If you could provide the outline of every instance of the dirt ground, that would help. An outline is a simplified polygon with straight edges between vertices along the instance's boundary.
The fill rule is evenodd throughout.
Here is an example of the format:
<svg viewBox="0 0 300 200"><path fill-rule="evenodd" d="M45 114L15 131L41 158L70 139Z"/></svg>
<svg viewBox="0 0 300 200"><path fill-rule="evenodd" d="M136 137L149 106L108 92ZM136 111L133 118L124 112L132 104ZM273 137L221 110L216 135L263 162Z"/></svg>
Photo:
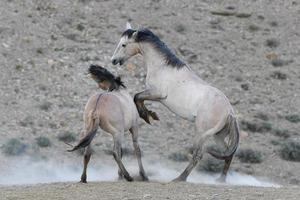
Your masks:
<svg viewBox="0 0 300 200"><path fill-rule="evenodd" d="M286 186L279 189L269 188L236 187L230 186L223 188L219 186L184 184L161 185L157 183L146 184L142 183L97 183L86 185L67 183L34 186L2 187L0 192L8 199L30 199L30 194L37 198L47 197L72 199L69 195L77 199L88 190L91 199L104 194L106 199L123 197L129 199L145 198L162 199L181 199L183 194L187 200L203 197L210 199L227 198L252 199L292 199L299 188L293 188L300 185L300 163L282 159L280 151L283 145L288 141L300 142L300 123L287 120L290 115L300 116L300 1L264 0L241 1L237 0L224 1L214 0L197 1L179 0L172 1L168 0L143 1L59 0L46 1L40 0L2 0L0 4L0 145L0 177L8 170L23 166L16 164L24 158L30 158L30 162L48 162L76 166L81 166L81 155L66 153L67 146L57 138L67 133L78 139L83 126L82 114L85 103L91 94L99 91L93 81L86 74L89 64L100 64L122 77L132 95L142 90L144 86L146 71L140 57L134 58L124 66L112 66L110 59L127 21L131 22L133 27L147 27L157 35L204 80L223 91L233 105L240 122L243 132L249 135L241 141L240 149L250 148L261 152L263 160L259 163L246 163L236 158L230 170L258 177L264 177L273 182ZM180 171L187 164L170 158L170 154L185 152L189 149L196 134L192 124L176 116L164 107L156 103L148 103L149 107L157 112L161 120L150 126L140 120L140 145L143 152L143 159L152 162L164 162ZM104 134L99 134L94 141L94 163L108 162L115 165L108 151L112 149L112 138ZM24 145L19 155L8 155L5 151L7 142L14 137ZM36 139L41 136L47 137L52 145L43 148L37 144ZM125 149L132 151L131 138L126 136ZM195 196L188 196L184 190L191 191ZM122 192L114 194L121 187ZM3 177L0 182L5 182Z"/></svg>
<svg viewBox="0 0 300 200"><path fill-rule="evenodd" d="M74 200L81 199L91 200L95 199L108 200L136 200L147 199L164 200L169 199L176 200L211 199L215 200L220 199L241 199L245 200L264 199L272 199L281 200L285 199L294 200L298 200L300 195L299 188L295 187L272 188L248 187L235 186L235 187L181 183L172 183L168 184L135 182L131 183L123 182L103 182L99 183L91 183L87 184L73 183L63 183L43 184L31 186L4 187L0 187L1 200L11 200L16 199L20 200L43 199L50 199L55 200L66 199L66 200L70 199Z"/></svg>

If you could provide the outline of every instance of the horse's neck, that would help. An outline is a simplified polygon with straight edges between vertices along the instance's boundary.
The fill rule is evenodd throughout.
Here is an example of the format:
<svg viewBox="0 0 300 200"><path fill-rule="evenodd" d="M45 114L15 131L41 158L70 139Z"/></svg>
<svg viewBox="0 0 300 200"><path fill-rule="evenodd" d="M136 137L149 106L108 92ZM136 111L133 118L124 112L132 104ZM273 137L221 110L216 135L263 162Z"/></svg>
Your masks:
<svg viewBox="0 0 300 200"><path fill-rule="evenodd" d="M145 64L147 68L147 75L151 75L158 72L165 63L163 56L149 44L145 43L144 45L143 43L143 56Z"/></svg>
<svg viewBox="0 0 300 200"><path fill-rule="evenodd" d="M156 84L161 85L160 80L157 80L157 78L159 79L163 79L162 76L166 75L170 75L170 72L165 72L163 71L168 71L172 69L168 66L166 66L166 63L164 58L152 45L145 43L143 46L142 54L145 66L147 67L146 84L147 85L151 85Z"/></svg>

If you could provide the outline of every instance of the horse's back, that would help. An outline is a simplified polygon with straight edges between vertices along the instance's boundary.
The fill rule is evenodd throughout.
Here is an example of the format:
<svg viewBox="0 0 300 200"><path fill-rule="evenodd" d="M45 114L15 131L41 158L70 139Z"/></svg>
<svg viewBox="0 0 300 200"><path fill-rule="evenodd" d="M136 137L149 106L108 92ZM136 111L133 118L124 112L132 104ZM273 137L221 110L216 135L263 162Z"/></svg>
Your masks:
<svg viewBox="0 0 300 200"><path fill-rule="evenodd" d="M100 117L100 127L106 131L110 133L110 129L124 129L124 131L127 131L137 119L135 118L137 117L134 109L133 108L134 104L132 98L129 98L125 95L119 93L119 91L114 92L107 92L91 96L86 105L85 112L86 117L90 117L92 112L95 117Z"/></svg>
<svg viewBox="0 0 300 200"><path fill-rule="evenodd" d="M206 116L208 112L214 115L217 113L234 113L231 105L225 94L218 89L208 84L190 70L186 69L187 70L178 71L176 72L177 78L173 79L174 81L167 86L167 98L161 102L168 107L172 112L176 113L185 118L193 121L198 114L201 113Z"/></svg>

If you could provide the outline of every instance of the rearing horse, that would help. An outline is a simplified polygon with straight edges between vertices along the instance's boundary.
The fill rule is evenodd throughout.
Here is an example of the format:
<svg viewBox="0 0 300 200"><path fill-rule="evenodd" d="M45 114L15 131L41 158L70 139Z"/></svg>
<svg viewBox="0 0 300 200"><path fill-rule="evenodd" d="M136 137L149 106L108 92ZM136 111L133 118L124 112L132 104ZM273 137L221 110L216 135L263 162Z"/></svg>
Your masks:
<svg viewBox="0 0 300 200"><path fill-rule="evenodd" d="M114 65L118 64L123 65L125 61L137 54L141 55L147 68L146 83L146 90L136 94L134 98L139 114L146 122L150 123L149 116L158 121L157 114L149 110L144 105L144 101L147 100L160 102L176 114L187 120L194 122L198 133L196 138L194 138L194 149L192 159L186 168L174 181L186 181L188 176L206 151L216 158L225 160L224 168L219 180L224 182L232 159L237 149L239 141L239 127L232 107L226 96L218 89L209 85L193 72L190 67L173 54L172 52L154 33L147 29L142 29L136 30L132 29L129 23L127 23L126 29L123 33L118 45L111 59ZM212 136L217 144L223 146L224 153L219 153L204 148L205 141Z"/></svg>

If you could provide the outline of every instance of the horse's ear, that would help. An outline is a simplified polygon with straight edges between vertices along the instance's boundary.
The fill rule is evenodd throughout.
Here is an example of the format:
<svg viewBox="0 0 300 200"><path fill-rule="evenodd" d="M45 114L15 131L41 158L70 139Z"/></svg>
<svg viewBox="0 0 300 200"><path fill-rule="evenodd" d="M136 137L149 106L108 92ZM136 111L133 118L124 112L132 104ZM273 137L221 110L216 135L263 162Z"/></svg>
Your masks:
<svg viewBox="0 0 300 200"><path fill-rule="evenodd" d="M131 29L132 29L131 24L128 22L126 22L126 30Z"/></svg>
<svg viewBox="0 0 300 200"><path fill-rule="evenodd" d="M134 40L136 39L138 34L139 30L138 30L133 33L131 38Z"/></svg>

